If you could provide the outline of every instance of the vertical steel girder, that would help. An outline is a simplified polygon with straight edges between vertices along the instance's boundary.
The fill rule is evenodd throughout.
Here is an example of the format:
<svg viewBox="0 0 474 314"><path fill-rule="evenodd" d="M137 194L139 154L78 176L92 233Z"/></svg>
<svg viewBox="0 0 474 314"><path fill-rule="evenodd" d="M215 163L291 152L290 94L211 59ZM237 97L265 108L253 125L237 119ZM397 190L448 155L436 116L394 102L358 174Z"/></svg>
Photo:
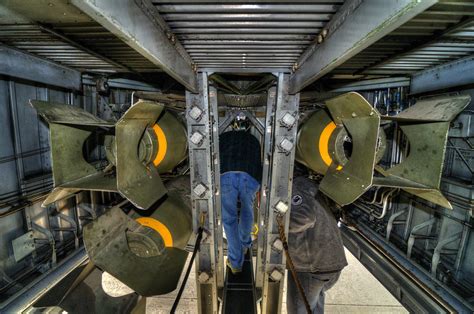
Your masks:
<svg viewBox="0 0 474 314"><path fill-rule="evenodd" d="M395 1L365 0L348 14L339 14L337 18L343 19L339 27L332 32L329 32L324 40L304 61L300 60L298 63L298 69L292 76L290 80L290 93L297 93L310 84L323 76L381 38L438 2L438 0L403 0ZM344 7L351 8L350 4L345 4Z"/></svg>
<svg viewBox="0 0 474 314"><path fill-rule="evenodd" d="M291 193L297 129L296 123L290 127L283 123L283 117L288 114L294 117L298 116L299 94L291 95L288 92L289 75L281 73L278 76L277 92L274 88L269 89L268 102L274 109L271 115L271 127L267 123L265 138L264 149L271 149L271 155L265 154L264 167L269 166L263 174L268 176L262 181L262 194L265 198L261 203L261 210L262 214L259 221L259 244L257 265L256 286L261 288L262 295L261 313L281 313L281 302L283 293L284 279L286 264L284 252L272 248L273 243L279 239L278 226L276 220L277 212L283 209L285 233L288 232L291 203ZM276 96L276 102L273 101Z"/></svg>
<svg viewBox="0 0 474 314"><path fill-rule="evenodd" d="M73 0L72 3L87 14L92 18L129 45L142 55L174 78L192 92L197 92L196 75L191 65L179 52L166 33L161 30L157 25L142 9L134 0L118 0L114 1L100 0Z"/></svg>
<svg viewBox="0 0 474 314"><path fill-rule="evenodd" d="M32 55L0 44L0 74L10 76L54 86L58 86L64 88L72 90L81 90L81 73L78 71L61 65Z"/></svg>
<svg viewBox="0 0 474 314"><path fill-rule="evenodd" d="M195 231L204 220L205 235L196 264L196 270L199 313L216 313L219 308L219 301L224 283L223 244L220 205L220 196L219 141L219 132L217 102L217 92L214 87L208 86L207 73L198 73L199 94L186 93L186 109L188 128L192 199ZM283 252L272 249L272 245L279 236L275 210L276 204L284 204L287 209L284 219L285 231L288 232L289 215L291 204L291 179L293 171L297 125L289 126L282 122L282 118L289 114L296 118L298 113L299 95L288 95L289 74L279 73L277 87L271 87L268 92L267 109L264 132L264 158L261 199L258 221L259 227L256 286L260 290L262 299L261 305L262 313L275 313L280 311L283 292L284 275L286 266ZM277 273L282 274L281 278L275 278Z"/></svg>
<svg viewBox="0 0 474 314"><path fill-rule="evenodd" d="M264 161L263 159L261 190L260 203L258 222L259 229L266 227L267 213L268 193L270 185L270 180L269 175L271 171L271 161L273 140L272 138L273 134L272 130L273 122L273 114L275 109L276 97L276 93L277 89L276 86L272 86L267 93L267 101L265 125L265 133L263 137L263 144L262 142ZM265 271L264 264L265 259L264 252L266 251L265 234L265 229L259 230L259 235L257 239L257 256L256 258L257 266L255 278L255 285L258 289L262 289L263 285Z"/></svg>
<svg viewBox="0 0 474 314"><path fill-rule="evenodd" d="M208 73L198 73L199 94L194 94L188 91L186 93L186 116L188 129L189 159L191 182L191 194L193 217L193 225L195 232L202 223L205 231L199 254L196 260L196 272L199 313L217 313L219 305L218 299L224 284L223 247L219 189L220 180L219 157L219 136L217 102L217 92L215 88L208 86ZM201 114L193 114L197 112Z"/></svg>
<svg viewBox="0 0 474 314"><path fill-rule="evenodd" d="M215 86L209 86L209 99L210 123L210 131L212 134L213 141L212 152L212 159L213 164L211 167L214 178L215 194L214 192L215 228L215 237L219 247L216 247L217 270L217 284L219 289L223 288L224 284L224 273L223 231L221 211L220 182L220 166L219 143L219 116L217 98L217 90Z"/></svg>

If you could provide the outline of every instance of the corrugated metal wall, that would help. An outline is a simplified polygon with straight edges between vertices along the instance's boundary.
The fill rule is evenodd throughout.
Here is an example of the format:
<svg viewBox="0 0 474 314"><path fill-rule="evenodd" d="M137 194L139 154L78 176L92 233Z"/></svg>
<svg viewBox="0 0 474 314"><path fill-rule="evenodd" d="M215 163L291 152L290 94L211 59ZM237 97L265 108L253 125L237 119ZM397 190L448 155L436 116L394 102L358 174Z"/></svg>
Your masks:
<svg viewBox="0 0 474 314"><path fill-rule="evenodd" d="M123 89L113 89L108 97L100 96L96 91L96 86L85 85L83 95L75 95L68 91L0 77L0 250L0 302L19 289L37 275L51 267L55 260L59 260L80 244L82 225L101 209L100 204L108 204L115 196L111 194L82 192L71 198L58 202L53 206L42 208L41 203L45 195L52 187L52 181L48 125L39 118L36 112L29 104L30 99L46 100L79 106L96 115L107 119L112 117L112 112L108 104L116 104L125 105L130 103L131 91ZM26 249L30 254L20 260L14 258L13 240L30 233L34 240L34 247Z"/></svg>

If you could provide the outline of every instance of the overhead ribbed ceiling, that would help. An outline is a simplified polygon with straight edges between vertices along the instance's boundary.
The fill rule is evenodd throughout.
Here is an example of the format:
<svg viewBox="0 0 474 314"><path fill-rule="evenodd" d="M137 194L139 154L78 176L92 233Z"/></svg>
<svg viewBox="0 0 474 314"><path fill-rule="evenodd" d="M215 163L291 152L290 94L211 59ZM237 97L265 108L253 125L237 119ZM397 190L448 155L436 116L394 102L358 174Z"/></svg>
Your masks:
<svg viewBox="0 0 474 314"><path fill-rule="evenodd" d="M344 1L340 0L324 1L295 1L283 3L263 3L251 4L240 1L230 1L215 3L204 3L172 1L152 1L158 11L199 68L291 68L303 51L312 43L323 28Z"/></svg>
<svg viewBox="0 0 474 314"><path fill-rule="evenodd" d="M178 0L171 1L151 0L141 0L153 8L154 13L166 22L166 28L182 45L198 69L224 70L242 69L257 72L262 69L290 71L301 55L315 40L322 30L344 4L343 0L292 1L284 0L251 2L246 0L220 1L198 0L194 1ZM119 38L94 21L66 0L47 0L25 1L4 0L0 4L0 42L76 69L94 72L152 72L161 71L158 67L126 44ZM467 0L441 0L440 2L383 38L331 72L329 78L354 78L408 74L443 63L474 54L474 2Z"/></svg>
<svg viewBox="0 0 474 314"><path fill-rule="evenodd" d="M85 71L96 72L140 72L161 71L157 67L126 44L67 1L63 0L37 0L33 1L1 0L0 5L0 43L20 49L67 66Z"/></svg>
<svg viewBox="0 0 474 314"><path fill-rule="evenodd" d="M468 56L474 53L474 1L464 0L443 0L416 17L363 51L333 71L332 75L360 76L365 75L395 75L410 74L443 63Z"/></svg>

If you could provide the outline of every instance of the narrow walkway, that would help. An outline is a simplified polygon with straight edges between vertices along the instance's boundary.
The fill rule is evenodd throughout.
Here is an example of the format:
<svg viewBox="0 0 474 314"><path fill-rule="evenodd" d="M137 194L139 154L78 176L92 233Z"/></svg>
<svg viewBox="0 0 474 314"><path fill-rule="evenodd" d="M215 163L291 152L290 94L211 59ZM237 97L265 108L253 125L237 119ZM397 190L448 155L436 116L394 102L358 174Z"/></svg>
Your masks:
<svg viewBox="0 0 474 314"><path fill-rule="evenodd" d="M349 266L345 268L338 282L326 295L326 313L409 313L377 280L350 252L346 250L346 255L348 260ZM188 314L192 314L197 313L197 306L195 276L194 269L190 275L188 284L183 294L177 313ZM147 313L168 314L177 293L170 293L170 294L147 299ZM286 291L285 294L282 314L286 312Z"/></svg>
<svg viewBox="0 0 474 314"><path fill-rule="evenodd" d="M230 314L242 314L240 313L252 314L257 313L256 304L256 298L252 260L249 250L245 255L245 258L241 273L234 276L227 266L226 269L225 284L223 294L223 313Z"/></svg>

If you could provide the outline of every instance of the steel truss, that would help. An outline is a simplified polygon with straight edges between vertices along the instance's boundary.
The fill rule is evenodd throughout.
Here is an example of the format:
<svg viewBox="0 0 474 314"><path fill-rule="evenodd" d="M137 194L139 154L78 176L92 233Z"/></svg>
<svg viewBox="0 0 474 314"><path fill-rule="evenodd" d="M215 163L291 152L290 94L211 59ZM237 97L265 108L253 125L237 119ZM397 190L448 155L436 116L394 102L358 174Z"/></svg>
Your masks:
<svg viewBox="0 0 474 314"><path fill-rule="evenodd" d="M277 85L268 90L266 114L264 126L253 116L248 119L253 123L258 123L258 132L263 132L263 170L260 206L258 216L259 231L257 244L256 271L255 285L258 293L262 313L280 313L285 271L285 258L280 246L276 218L277 214L283 215L287 233L291 203L291 187L296 141L299 94L293 95L288 94L289 74L277 73ZM188 133L192 191L192 201L195 232L202 222L206 232L196 263L196 270L199 313L218 313L221 302L224 284L223 241L221 219L220 196L219 141L219 130L223 131L229 123L226 118L219 127L217 100L217 90L208 83L208 72L198 73L198 94L186 93Z"/></svg>

